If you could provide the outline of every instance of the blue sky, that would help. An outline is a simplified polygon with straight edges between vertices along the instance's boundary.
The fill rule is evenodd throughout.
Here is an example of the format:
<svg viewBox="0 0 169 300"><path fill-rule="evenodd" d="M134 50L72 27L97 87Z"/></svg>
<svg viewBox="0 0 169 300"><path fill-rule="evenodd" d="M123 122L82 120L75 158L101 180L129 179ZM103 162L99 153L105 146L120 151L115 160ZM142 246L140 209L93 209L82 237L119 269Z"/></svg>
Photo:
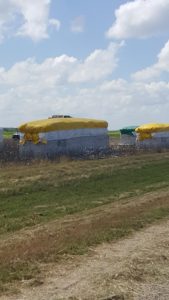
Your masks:
<svg viewBox="0 0 169 300"><path fill-rule="evenodd" d="M126 125L139 124L146 122L169 122L169 78L168 74L169 66L169 44L168 40L169 30L169 0L135 0L131 1L99 0L87 0L83 1L77 0L0 0L0 99L1 107L0 114L1 126L16 126L25 121L44 118L57 113L71 114L75 116L105 119L109 122L109 128L116 129Z"/></svg>
<svg viewBox="0 0 169 300"><path fill-rule="evenodd" d="M5 41L5 43L1 44L1 52L0 61L1 65L9 67L10 66L17 61L26 59L28 57L35 57L38 62L42 61L46 58L52 56L58 56L64 54L77 57L80 59L84 59L88 55L97 48L103 48L107 46L109 42L106 38L105 35L106 30L111 26L113 18L113 13L117 5L116 1L110 0L106 0L106 6L104 0L88 0L84 1L72 0L52 0L50 8L50 18L56 18L61 22L61 26L59 32L52 30L50 32L50 38L47 40L43 40L34 43L31 39L26 38L22 39L13 37ZM79 16L84 16L84 32L80 34L78 33L72 33L70 29L71 22ZM11 53L11 48L13 49L12 54Z"/></svg>

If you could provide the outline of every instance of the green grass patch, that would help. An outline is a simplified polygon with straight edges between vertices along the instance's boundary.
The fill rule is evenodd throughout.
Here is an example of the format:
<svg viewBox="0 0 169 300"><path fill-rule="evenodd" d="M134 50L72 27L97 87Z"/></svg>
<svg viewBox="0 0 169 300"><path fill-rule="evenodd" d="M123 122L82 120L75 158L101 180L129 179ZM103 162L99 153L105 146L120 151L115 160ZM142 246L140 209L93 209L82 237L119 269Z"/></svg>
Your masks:
<svg viewBox="0 0 169 300"><path fill-rule="evenodd" d="M120 138L120 131L118 130L114 130L116 131L109 131L108 134L110 137L116 138Z"/></svg>
<svg viewBox="0 0 169 300"><path fill-rule="evenodd" d="M3 132L3 136L5 139L9 139L12 138L13 135L16 131L15 127L14 129L12 128L8 128L10 129L5 128Z"/></svg>
<svg viewBox="0 0 169 300"><path fill-rule="evenodd" d="M35 262L34 263L22 261L18 262L17 262L1 265L0 268L0 295L4 294L13 293L17 293L18 291L12 284L18 281L26 280L30 280L37 277L40 273L40 269L39 268Z"/></svg>
<svg viewBox="0 0 169 300"><path fill-rule="evenodd" d="M34 264L31 264L31 262L16 262L14 263L7 265L9 266L3 265L5 266L1 265L0 278L0 282L4 284L7 284L5 283L21 280L29 280L38 275L40 271L38 267Z"/></svg>
<svg viewBox="0 0 169 300"><path fill-rule="evenodd" d="M29 183L23 187L0 192L0 234L8 232L13 232L22 228L31 226L70 214L72 214L119 200L119 197L124 194L132 196L160 188L160 183L163 187L168 186L169 180L169 165L168 160L164 160L142 164L139 169L136 165L127 169L127 167L104 172L98 175L93 175L88 178L77 179L62 183L57 186L49 183L51 182L40 181Z"/></svg>

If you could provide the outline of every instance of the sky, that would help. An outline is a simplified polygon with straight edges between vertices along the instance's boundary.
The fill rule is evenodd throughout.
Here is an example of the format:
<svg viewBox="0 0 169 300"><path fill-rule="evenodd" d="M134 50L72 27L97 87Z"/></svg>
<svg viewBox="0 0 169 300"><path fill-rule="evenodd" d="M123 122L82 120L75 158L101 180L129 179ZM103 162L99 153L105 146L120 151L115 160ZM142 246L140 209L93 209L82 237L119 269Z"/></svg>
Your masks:
<svg viewBox="0 0 169 300"><path fill-rule="evenodd" d="M154 122L169 122L169 0L84 0L0 0L0 127L16 127L23 123L28 121L47 118L54 114L64 114L76 117L83 117L107 120L109 124L109 129L118 129L125 126Z"/></svg>

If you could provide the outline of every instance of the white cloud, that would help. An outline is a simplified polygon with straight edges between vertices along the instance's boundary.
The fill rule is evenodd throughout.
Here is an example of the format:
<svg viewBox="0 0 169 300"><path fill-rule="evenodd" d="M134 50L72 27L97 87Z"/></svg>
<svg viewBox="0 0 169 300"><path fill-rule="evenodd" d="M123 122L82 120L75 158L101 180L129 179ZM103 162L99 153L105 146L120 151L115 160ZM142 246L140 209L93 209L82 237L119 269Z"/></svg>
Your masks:
<svg viewBox="0 0 169 300"><path fill-rule="evenodd" d="M117 54L119 50L124 44L123 42L119 43L111 43L108 47L107 49L98 49L96 50L87 57L84 61L84 62L79 63L77 67L74 71L70 77L70 82L85 82L93 80L98 80L104 78L109 75L114 71L117 66L118 62Z"/></svg>
<svg viewBox="0 0 169 300"><path fill-rule="evenodd" d="M146 81L151 80L155 78L158 78L163 72L169 73L169 40L162 49L158 55L158 59L156 63L153 65L144 69L139 71L132 75L132 78L139 81Z"/></svg>
<svg viewBox="0 0 169 300"><path fill-rule="evenodd" d="M93 52L82 62L77 59L77 58L64 55L52 58L48 58L39 64L32 58L15 64L8 70L3 69L5 68L0 68L0 80L1 84L14 86L27 84L40 85L44 82L49 86L54 87L58 84L68 83L66 84L75 83L81 83L94 82L105 78L112 73L117 66L118 60L117 56L119 50L122 46L123 42L119 43L111 43L107 49L98 49Z"/></svg>
<svg viewBox="0 0 169 300"><path fill-rule="evenodd" d="M28 59L25 61L17 63L9 69L0 68L0 103L1 107L0 114L1 126L16 126L25 121L36 119L45 118L53 114L70 114L75 116L99 118L108 120L110 128L118 128L125 125L138 124L145 122L168 122L169 100L169 82L162 81L152 81L147 83L134 81L128 81L121 78L116 80L112 80L108 79L109 73L114 71L114 62L111 66L112 61L112 57L109 53L116 46L111 44L107 49L94 52L81 63L77 58L64 55L53 58L49 58L38 64L34 59ZM86 61L94 60L94 64L87 64L89 74L81 77L80 84L78 84L79 80L74 78L74 82L70 79L75 72L80 69L82 73L82 65L86 73ZM97 62L97 75L90 75ZM108 60L111 67L109 70L106 66L106 72L101 72L104 68L104 64L108 65ZM166 56L163 50L159 56L161 60ZM103 58L108 51L108 56L105 63ZM95 61L95 53L99 53L98 57Z"/></svg>
<svg viewBox="0 0 169 300"><path fill-rule="evenodd" d="M68 81L68 78L77 64L76 58L63 55L58 57L53 58L49 58L45 60L39 65L34 59L28 59L25 61L17 63L14 65L7 71L2 70L0 73L1 84L8 86L16 87L27 86L34 89L38 89L40 87L41 90L47 86L48 87L55 88L56 85L61 84Z"/></svg>
<svg viewBox="0 0 169 300"><path fill-rule="evenodd" d="M85 20L84 16L79 16L75 18L71 23L71 31L77 33L85 32L84 31L85 24Z"/></svg>
<svg viewBox="0 0 169 300"><path fill-rule="evenodd" d="M53 19L49 20L49 12L50 8L51 0L35 0L37 1L31 0L0 0L0 41L2 41L6 36L11 35L25 36L30 38L35 41L38 41L45 38L48 38L48 26L54 26L58 30L60 26L59 20Z"/></svg>
<svg viewBox="0 0 169 300"><path fill-rule="evenodd" d="M56 28L57 32L60 28L61 24L59 20L55 19L50 19L49 21L49 25L54 26L52 27Z"/></svg>
<svg viewBox="0 0 169 300"><path fill-rule="evenodd" d="M132 1L128 1L127 3L123 4L115 11L115 15L116 19L112 27L108 30L107 35L110 38L124 39L127 38L142 38L164 34L169 32L169 17L168 19L169 11L169 0L136 0Z"/></svg>

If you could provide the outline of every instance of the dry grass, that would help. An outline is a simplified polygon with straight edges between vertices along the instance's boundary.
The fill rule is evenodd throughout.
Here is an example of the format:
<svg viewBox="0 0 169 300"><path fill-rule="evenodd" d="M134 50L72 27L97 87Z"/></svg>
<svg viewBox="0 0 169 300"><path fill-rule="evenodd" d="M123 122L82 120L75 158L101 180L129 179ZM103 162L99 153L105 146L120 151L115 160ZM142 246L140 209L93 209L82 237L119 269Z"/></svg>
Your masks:
<svg viewBox="0 0 169 300"><path fill-rule="evenodd" d="M36 182L41 180L53 182L59 182L86 177L106 171L111 171L115 169L124 168L131 168L136 167L140 168L145 163L149 164L152 162L156 162L169 159L169 153L165 153L161 154L149 154L137 155L129 157L121 157L120 159L115 157L102 160L80 161L71 161L66 158L62 158L60 162L41 161L37 161L26 163L12 163L2 164L0 167L1 176L0 174L0 189L6 188L11 190L16 187L21 187L29 182Z"/></svg>
<svg viewBox="0 0 169 300"><path fill-rule="evenodd" d="M157 193L145 195L146 196L126 200L119 205L117 204L107 205L103 208L93 209L86 213L72 217L67 217L59 221L51 222L43 226L38 227L31 230L22 230L21 232L2 240L0 247L0 263L1 267L0 286L0 292L5 294L8 290L10 281L10 289L13 288L13 283L19 280L28 280L39 281L43 273L47 271L51 263L55 263L59 261L67 255L84 254L91 246L96 245L102 242L109 242L113 240L117 240L142 228L169 215L169 192L168 190L159 196ZM143 264L137 261L133 261L132 266L127 266L126 276L137 281L141 281L144 275L148 276L145 270L143 275ZM118 273L119 280L124 280L123 274ZM156 271L151 268L150 275Z"/></svg>

